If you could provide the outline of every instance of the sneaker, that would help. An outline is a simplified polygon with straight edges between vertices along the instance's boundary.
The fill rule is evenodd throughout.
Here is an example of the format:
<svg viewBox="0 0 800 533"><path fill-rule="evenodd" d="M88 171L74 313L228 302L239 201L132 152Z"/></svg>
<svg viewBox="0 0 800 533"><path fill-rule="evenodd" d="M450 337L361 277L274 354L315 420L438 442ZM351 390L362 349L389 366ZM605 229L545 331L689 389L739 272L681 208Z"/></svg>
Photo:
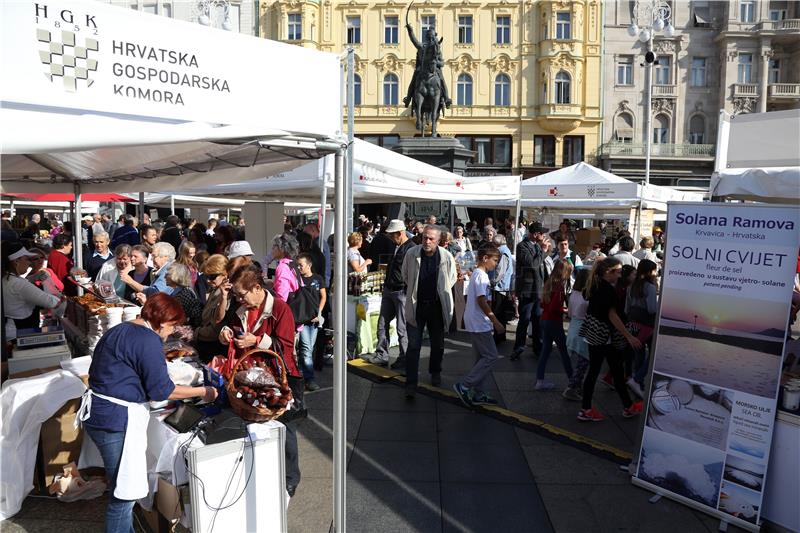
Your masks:
<svg viewBox="0 0 800 533"><path fill-rule="evenodd" d="M544 391L551 390L555 388L555 384L549 381L545 380L537 380L534 389L538 391Z"/></svg>
<svg viewBox="0 0 800 533"><path fill-rule="evenodd" d="M643 401L638 401L633 403L630 407L624 409L622 415L625 418L631 418L637 416L643 412Z"/></svg>
<svg viewBox="0 0 800 533"><path fill-rule="evenodd" d="M562 393L562 395L565 399L573 401L578 401L582 400L582 393L578 388L567 387Z"/></svg>
<svg viewBox="0 0 800 533"><path fill-rule="evenodd" d="M442 381L440 373L436 372L431 374L431 384L436 387L440 386Z"/></svg>
<svg viewBox="0 0 800 533"><path fill-rule="evenodd" d="M472 403L476 405L498 405L498 400L492 397L485 392L478 390L473 395L472 399Z"/></svg>
<svg viewBox="0 0 800 533"><path fill-rule="evenodd" d="M606 373L601 379L601 382L605 384L611 391L615 390L615 386L613 380L613 378L610 373Z"/></svg>
<svg viewBox="0 0 800 533"><path fill-rule="evenodd" d="M511 352L510 356L510 360L515 361L520 359L520 357L524 350L524 348L516 348Z"/></svg>
<svg viewBox="0 0 800 533"><path fill-rule="evenodd" d="M316 381L310 380L305 383L305 390L309 392L313 392L318 390L322 387L315 382Z"/></svg>
<svg viewBox="0 0 800 533"><path fill-rule="evenodd" d="M473 407L474 405L470 388L460 383L456 383L452 386L454 390L463 404L468 407Z"/></svg>
<svg viewBox="0 0 800 533"><path fill-rule="evenodd" d="M644 394L640 385L633 378L629 378L626 383L628 387L634 394L640 398L644 398Z"/></svg>
<svg viewBox="0 0 800 533"><path fill-rule="evenodd" d="M604 420L605 418L600 412L593 408L589 409L581 409L577 416L578 420L585 421L598 422Z"/></svg>
<svg viewBox="0 0 800 533"><path fill-rule="evenodd" d="M404 370L405 368L405 358L403 357L399 357L389 366L393 370Z"/></svg>
<svg viewBox="0 0 800 533"><path fill-rule="evenodd" d="M382 367L388 367L389 363L388 359L384 359L378 356L373 356L368 359L368 360L371 364Z"/></svg>

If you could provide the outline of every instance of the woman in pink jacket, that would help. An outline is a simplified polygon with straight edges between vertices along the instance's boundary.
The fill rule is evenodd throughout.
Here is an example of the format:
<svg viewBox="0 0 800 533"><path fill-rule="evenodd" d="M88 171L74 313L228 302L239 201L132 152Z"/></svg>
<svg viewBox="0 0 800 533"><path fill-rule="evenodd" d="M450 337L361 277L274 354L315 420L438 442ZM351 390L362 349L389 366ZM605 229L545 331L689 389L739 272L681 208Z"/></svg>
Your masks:
<svg viewBox="0 0 800 533"><path fill-rule="evenodd" d="M290 294L298 290L299 286L298 276L293 263L299 251L299 244L295 237L289 234L284 233L274 237L272 244L272 257L279 262L275 272L273 289L276 296L283 301L286 302Z"/></svg>

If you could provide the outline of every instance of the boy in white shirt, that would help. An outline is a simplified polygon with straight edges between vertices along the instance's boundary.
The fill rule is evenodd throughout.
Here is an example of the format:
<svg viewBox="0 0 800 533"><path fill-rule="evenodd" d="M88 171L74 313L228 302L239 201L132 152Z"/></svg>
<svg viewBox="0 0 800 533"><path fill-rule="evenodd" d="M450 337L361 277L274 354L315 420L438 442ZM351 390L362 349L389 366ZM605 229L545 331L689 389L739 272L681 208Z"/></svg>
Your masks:
<svg viewBox="0 0 800 533"><path fill-rule="evenodd" d="M483 381L491 371L498 358L498 354L493 335L493 330L499 334L504 332L504 328L491 309L491 286L488 274L496 268L500 258L500 252L494 244L486 243L477 251L477 265L470 278L464 320L465 328L469 333L477 358L475 365L460 381L454 384L454 389L461 400L468 407L484 404L496 404L497 400L491 397L482 390Z"/></svg>

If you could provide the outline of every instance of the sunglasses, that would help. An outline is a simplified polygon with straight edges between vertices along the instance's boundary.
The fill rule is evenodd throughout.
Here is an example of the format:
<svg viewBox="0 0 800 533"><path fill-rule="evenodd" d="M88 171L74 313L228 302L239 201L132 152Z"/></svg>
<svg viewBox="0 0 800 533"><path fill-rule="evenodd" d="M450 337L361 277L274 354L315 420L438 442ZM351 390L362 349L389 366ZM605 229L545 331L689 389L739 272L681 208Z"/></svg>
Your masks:
<svg viewBox="0 0 800 533"><path fill-rule="evenodd" d="M206 274L206 278L210 281L212 281L216 280L219 276L223 276L225 274L220 273L217 273L213 274Z"/></svg>

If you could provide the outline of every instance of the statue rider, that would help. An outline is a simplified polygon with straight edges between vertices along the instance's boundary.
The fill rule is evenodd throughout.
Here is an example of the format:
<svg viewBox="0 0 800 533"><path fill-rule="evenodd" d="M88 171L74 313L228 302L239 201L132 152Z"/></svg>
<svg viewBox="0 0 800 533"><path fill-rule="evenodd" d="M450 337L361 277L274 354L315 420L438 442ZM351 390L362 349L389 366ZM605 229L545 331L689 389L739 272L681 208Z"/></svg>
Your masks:
<svg viewBox="0 0 800 533"><path fill-rule="evenodd" d="M409 24L405 24L410 38L417 50L416 57L416 66L410 83L408 87L407 96L402 100L406 108L412 102L420 72L423 67L423 61L425 48L429 46L433 46L437 48L437 53L434 67L441 81L441 89L442 97L446 107L450 108L452 101L449 97L442 70L444 63L440 48L438 47L436 30L432 28L428 29L425 42L421 43L415 38L413 27Z"/></svg>

